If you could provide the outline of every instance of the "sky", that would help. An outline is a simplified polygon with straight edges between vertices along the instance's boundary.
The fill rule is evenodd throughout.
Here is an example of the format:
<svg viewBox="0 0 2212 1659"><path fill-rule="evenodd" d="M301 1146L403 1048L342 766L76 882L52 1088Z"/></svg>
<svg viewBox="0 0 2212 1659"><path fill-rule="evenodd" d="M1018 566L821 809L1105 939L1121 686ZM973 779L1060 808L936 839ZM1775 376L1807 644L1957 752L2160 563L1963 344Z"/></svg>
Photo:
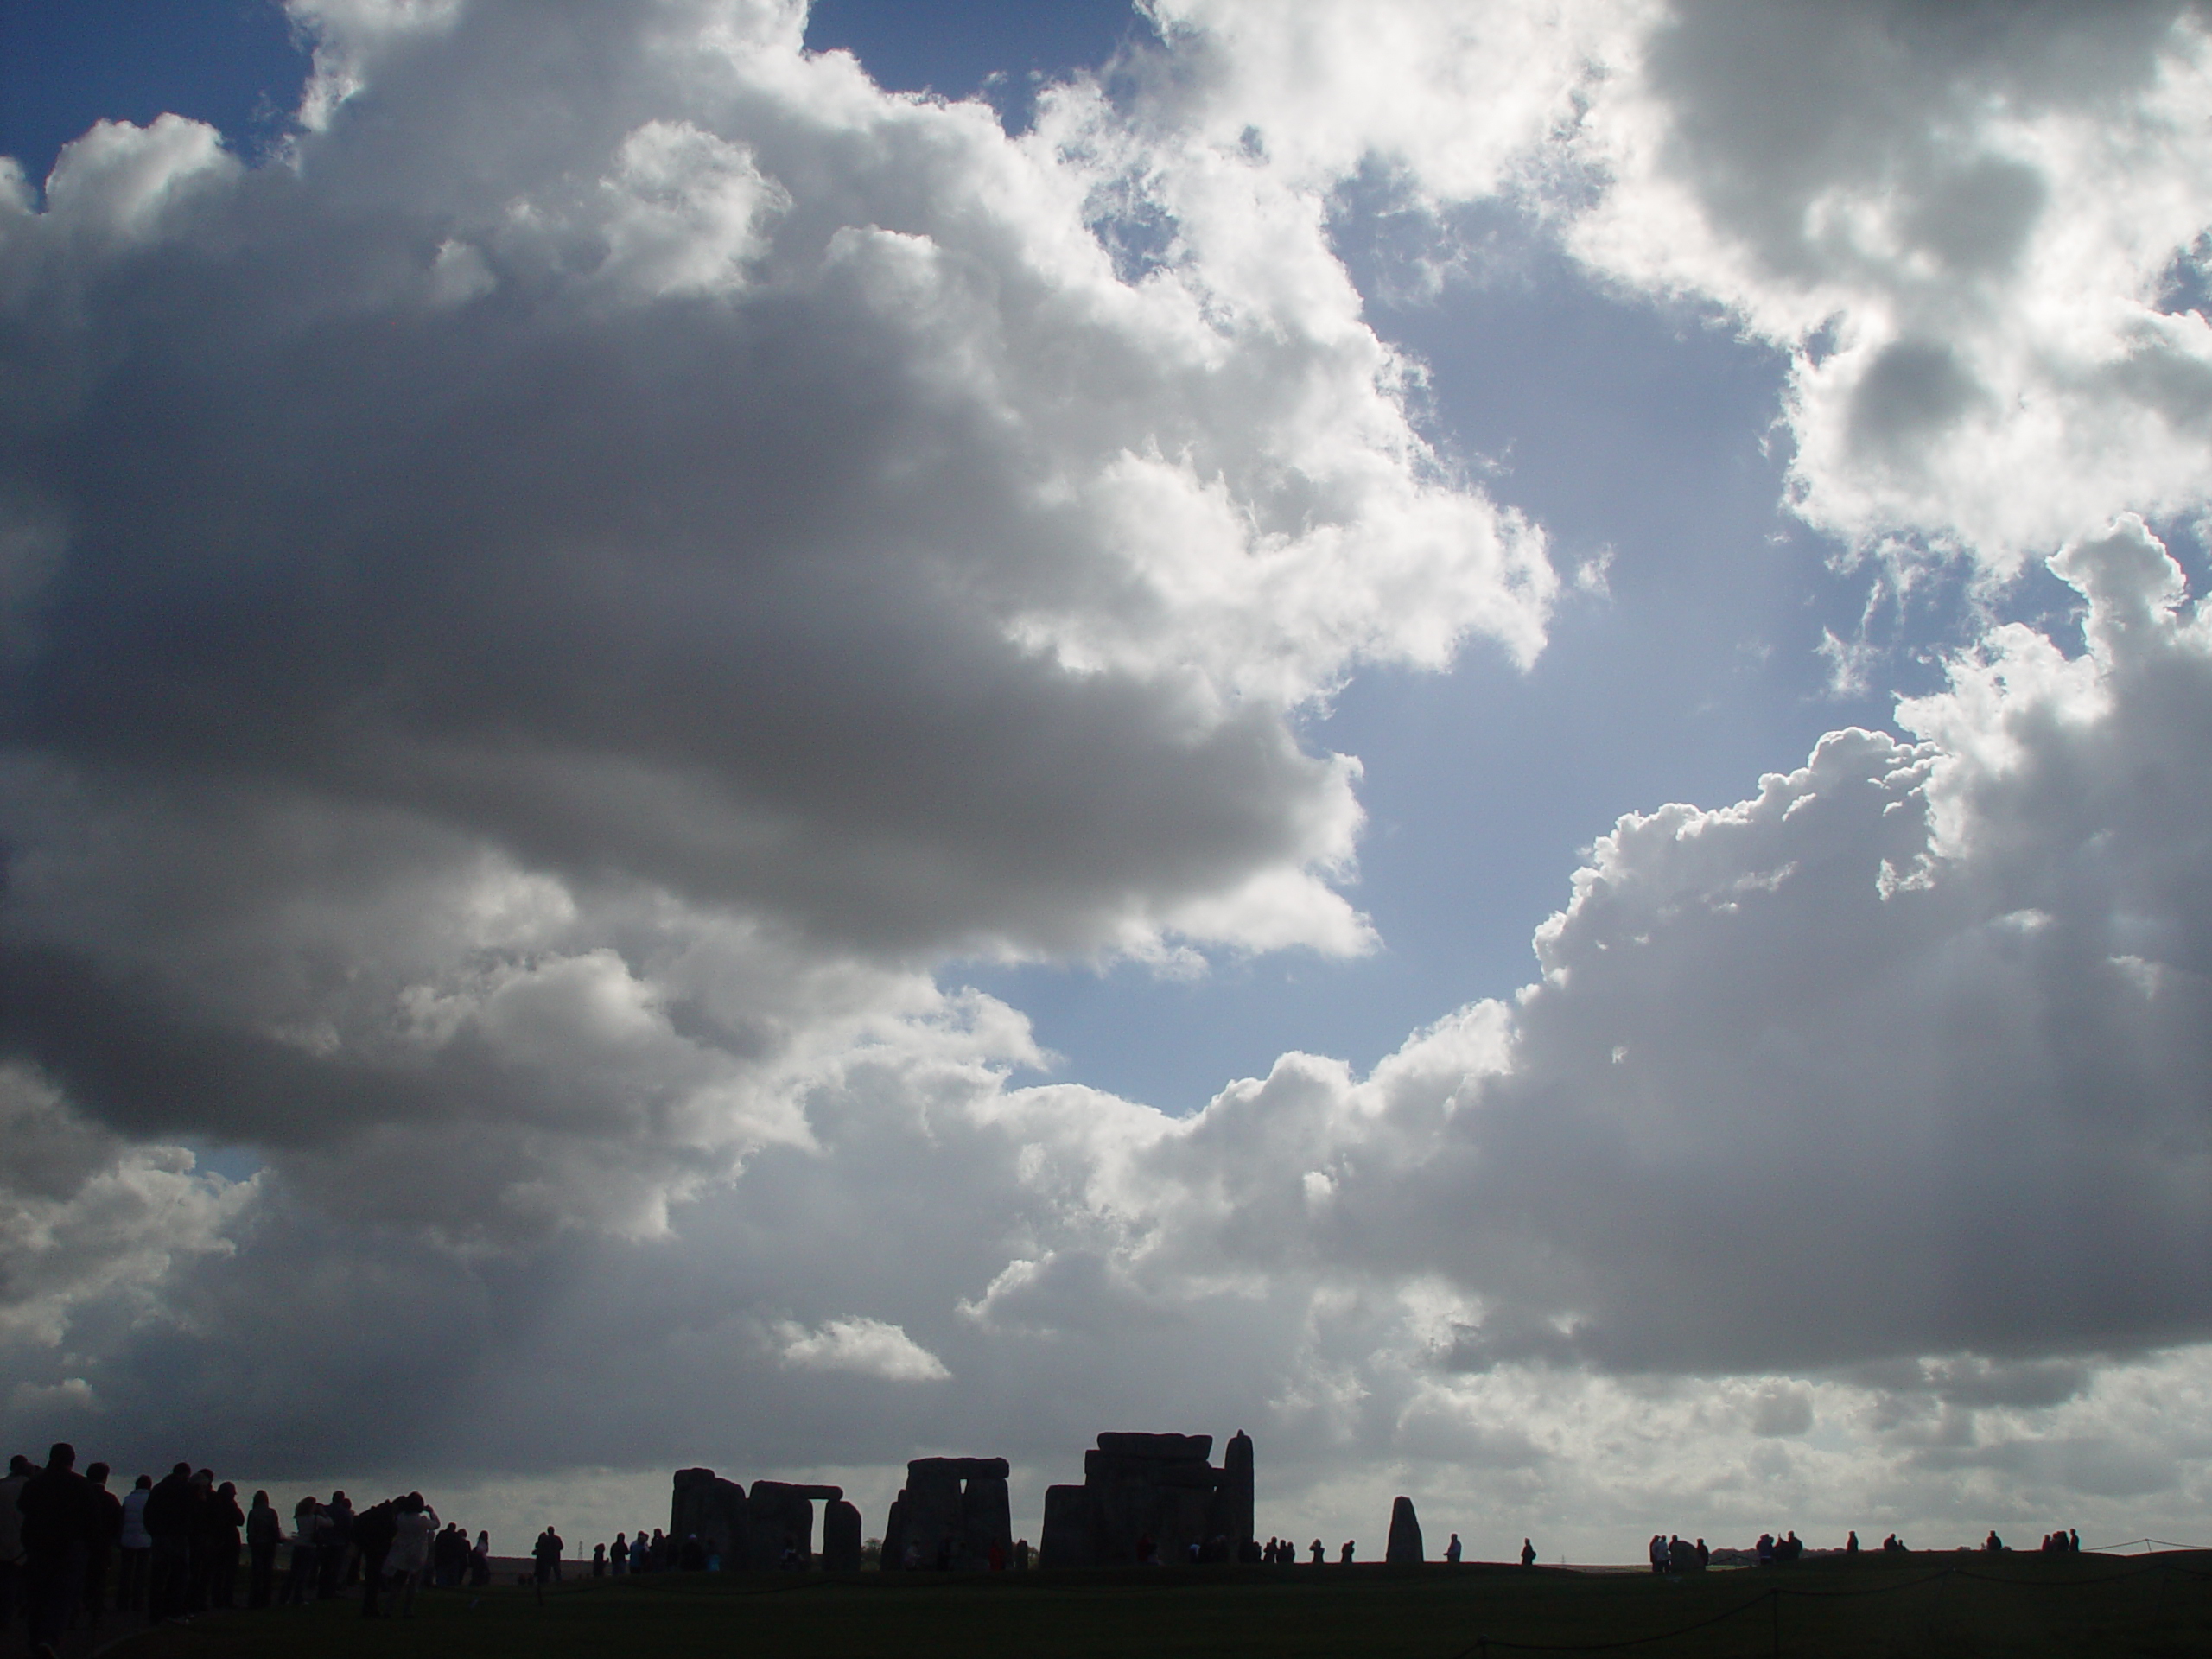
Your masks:
<svg viewBox="0 0 2212 1659"><path fill-rule="evenodd" d="M573 1543L662 1521L671 1469L843 1482L874 1533L909 1457L1005 1455L1022 1533L1102 1429L1253 1434L1262 1530L1379 1548L1395 1494L1477 1556L1633 1561L1651 1532L1957 1543L2074 1525L2087 1542L2212 1540L2211 619L2200 613L2212 491L2212 19L2190 5L1300 4L231 0L1 7L0 493L0 1419L13 1450L65 1437L124 1467L191 1459L277 1491L409 1488L515 1542L550 1519Z"/></svg>

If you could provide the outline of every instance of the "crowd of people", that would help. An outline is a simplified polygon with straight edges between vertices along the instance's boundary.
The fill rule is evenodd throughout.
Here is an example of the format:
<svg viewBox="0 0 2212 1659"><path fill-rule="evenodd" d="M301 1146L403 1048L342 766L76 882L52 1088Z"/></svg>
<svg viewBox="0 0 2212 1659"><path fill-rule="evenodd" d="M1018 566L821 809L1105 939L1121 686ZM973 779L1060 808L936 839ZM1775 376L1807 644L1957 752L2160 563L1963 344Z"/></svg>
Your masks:
<svg viewBox="0 0 2212 1659"><path fill-rule="evenodd" d="M2038 1548L2038 1553L2080 1553L2079 1533L2070 1529L2063 1529L2044 1535ZM2011 1547L2005 1544L1996 1531L1993 1528L1981 1547L1986 1553L2007 1552Z"/></svg>
<svg viewBox="0 0 2212 1659"><path fill-rule="evenodd" d="M1693 1542L1672 1535L1655 1534L1649 1542L1648 1555L1651 1571L1656 1574L1667 1574L1703 1570L1709 1565L1711 1552L1701 1537ZM1760 1548L1767 1550L1774 1543L1770 1535L1761 1538Z"/></svg>
<svg viewBox="0 0 2212 1659"><path fill-rule="evenodd" d="M1692 1542L1671 1535L1655 1534L1649 1541L1649 1560L1653 1573L1676 1574L1704 1569L1714 1557L1701 1537ZM1762 1534L1751 1554L1751 1560L1762 1567L1786 1565L1800 1560L1806 1548L1793 1529L1778 1537L1770 1533ZM2080 1552L2078 1532L2063 1529L2044 1535L2039 1549L2045 1553ZM1893 1531L1884 1538L1879 1548L1885 1556L1909 1554L1909 1546ZM1856 1529L1848 1532L1841 1554L1854 1560L1862 1551ZM1992 1554L2010 1549L1993 1529L1980 1548ZM1741 1553L1724 1550L1719 1558L1726 1565L1745 1564Z"/></svg>
<svg viewBox="0 0 2212 1659"><path fill-rule="evenodd" d="M33 1654L54 1655L73 1627L97 1632L108 1615L154 1624L238 1606L256 1609L330 1599L359 1588L365 1616L376 1617L389 1605L408 1613L417 1586L453 1586L490 1582L490 1539L441 1520L418 1492L410 1492L357 1511L342 1491L297 1501L288 1525L264 1490L242 1506L236 1484L181 1461L162 1479L141 1473L127 1493L112 1491L111 1466L95 1461L79 1472L73 1446L58 1442L41 1468L18 1453L0 1484L0 1636L23 1622Z"/></svg>

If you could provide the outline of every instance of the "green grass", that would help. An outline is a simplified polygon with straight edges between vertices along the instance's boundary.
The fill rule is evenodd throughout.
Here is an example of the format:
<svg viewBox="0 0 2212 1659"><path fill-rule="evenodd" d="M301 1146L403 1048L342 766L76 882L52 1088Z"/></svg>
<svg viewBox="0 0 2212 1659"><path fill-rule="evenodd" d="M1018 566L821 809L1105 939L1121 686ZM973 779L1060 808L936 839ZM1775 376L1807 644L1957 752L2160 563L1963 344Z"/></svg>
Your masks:
<svg viewBox="0 0 2212 1659"><path fill-rule="evenodd" d="M1635 1643L1626 1652L1661 1659L1908 1656L2200 1656L2212 1651L2212 1554L2135 1558L1933 1555L1710 1573L1681 1580L1493 1567L1212 1568L1016 1575L867 1574L851 1578L683 1575L571 1584L544 1600L518 1586L418 1593L410 1621L364 1622L356 1602L215 1616L145 1633L120 1645L117 1659L285 1659L378 1656L648 1655L652 1659L761 1652L822 1659L854 1656L1368 1654L1452 1659L1490 1638L1489 1653Z"/></svg>

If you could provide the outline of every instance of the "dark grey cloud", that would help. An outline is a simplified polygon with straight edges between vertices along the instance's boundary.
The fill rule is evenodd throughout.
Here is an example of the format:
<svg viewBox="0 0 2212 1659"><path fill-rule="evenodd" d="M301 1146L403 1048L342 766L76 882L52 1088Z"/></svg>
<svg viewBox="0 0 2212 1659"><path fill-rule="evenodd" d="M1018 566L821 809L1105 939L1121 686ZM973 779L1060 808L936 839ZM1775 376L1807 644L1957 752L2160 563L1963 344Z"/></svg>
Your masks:
<svg viewBox="0 0 2212 1659"><path fill-rule="evenodd" d="M248 168L195 123L103 124L62 152L38 212L26 194L0 213L0 352L16 370L0 416L8 652L0 665L0 969L6 1046L105 1124L262 1147L349 1212L499 1235L641 1216L762 1143L804 1139L793 1081L838 1044L934 1007L925 969L945 953L1168 956L1198 947L1367 949L1365 925L1330 884L1349 871L1359 817L1350 760L1302 750L1289 717L1366 658L1443 662L1471 631L1533 651L1551 584L1539 537L1455 482L1409 423L1399 365L1361 323L1350 286L1255 287L1241 245L1124 283L1095 232L1083 143L1120 143L1111 106L1067 90L1051 139L1009 140L986 108L882 94L845 56L806 57L790 9L684 1L613 12L481 3L436 11L302 5L319 69L285 152ZM1227 230L1336 270L1316 226L1264 200Z"/></svg>

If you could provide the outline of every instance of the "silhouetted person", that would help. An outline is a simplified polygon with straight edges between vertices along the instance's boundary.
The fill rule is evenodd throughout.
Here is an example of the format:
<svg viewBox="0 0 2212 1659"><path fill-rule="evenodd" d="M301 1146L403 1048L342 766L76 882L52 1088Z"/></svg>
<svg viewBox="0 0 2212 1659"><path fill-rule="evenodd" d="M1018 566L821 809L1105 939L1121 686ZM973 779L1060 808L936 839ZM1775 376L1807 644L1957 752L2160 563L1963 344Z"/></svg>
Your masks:
<svg viewBox="0 0 2212 1659"><path fill-rule="evenodd" d="M1525 1537L1520 1554L1521 1563L1525 1567L1532 1567L1536 1560L1536 1553L1530 1540Z"/></svg>
<svg viewBox="0 0 2212 1659"><path fill-rule="evenodd" d="M105 1605L106 1584L111 1562L119 1543L122 1527L122 1503L107 1487L111 1469L105 1462L94 1462L84 1471L93 1494L97 1523L88 1548L82 1605L91 1630L98 1630Z"/></svg>
<svg viewBox="0 0 2212 1659"><path fill-rule="evenodd" d="M29 1640L34 1650L59 1650L73 1612L82 1600L86 1564L95 1534L104 1522L91 1484L74 1469L75 1450L67 1443L54 1443L44 1468L27 1479L17 1496Z"/></svg>
<svg viewBox="0 0 2212 1659"><path fill-rule="evenodd" d="M1340 1547L1339 1563L1348 1565L1353 1563L1356 1548L1355 1541L1348 1540Z"/></svg>
<svg viewBox="0 0 2212 1659"><path fill-rule="evenodd" d="M630 1548L626 1534L619 1532L609 1553L612 1575L618 1578L627 1575Z"/></svg>
<svg viewBox="0 0 2212 1659"><path fill-rule="evenodd" d="M0 1481L0 1636L12 1629L23 1592L23 1551L21 1535L22 1516L17 1504L18 1495L36 1471L27 1456L17 1454L10 1457L8 1475Z"/></svg>
<svg viewBox="0 0 2212 1659"><path fill-rule="evenodd" d="M1861 1548L1854 1529L1848 1533L1845 1548L1847 1559L1855 1560Z"/></svg>
<svg viewBox="0 0 2212 1659"><path fill-rule="evenodd" d="M1989 1532L1982 1547L1985 1553L1997 1553L2002 1550L2003 1547L2000 1538L1993 1528ZM2044 1547L2048 1550L2050 1540L2046 1537Z"/></svg>
<svg viewBox="0 0 2212 1659"><path fill-rule="evenodd" d="M1322 1565L1325 1560L1325 1550L1321 1541L1317 1538L1311 1541L1311 1565Z"/></svg>
<svg viewBox="0 0 2212 1659"><path fill-rule="evenodd" d="M438 1529L438 1516L418 1492L410 1492L392 1503L391 1539L382 1566L386 1586L398 1603L402 1617L410 1617L415 1591L431 1565L433 1541ZM368 1563L364 1548L364 1570L365 1577Z"/></svg>
<svg viewBox="0 0 2212 1659"><path fill-rule="evenodd" d="M153 1486L151 1476L140 1474L132 1491L123 1498L120 1532L118 1539L116 1611L143 1615L146 1610L149 1564L152 1551L152 1540L145 1527L145 1510Z"/></svg>
<svg viewBox="0 0 2212 1659"><path fill-rule="evenodd" d="M191 1517L188 1531L188 1611L194 1615L206 1611L211 1603L215 1554L214 1525L215 1481L212 1470L204 1467L194 1473L187 1489Z"/></svg>
<svg viewBox="0 0 2212 1659"><path fill-rule="evenodd" d="M321 1506L314 1497L307 1496L299 1500L293 1515L292 1551L289 1559L289 1570L283 1599L287 1605L303 1605L312 1599L318 1565L317 1534L321 1524Z"/></svg>
<svg viewBox="0 0 2212 1659"><path fill-rule="evenodd" d="M386 1499L350 1517L348 1548L359 1552L363 1591L363 1618L380 1618L379 1594L385 1586L385 1567L398 1534L397 1519L400 1499Z"/></svg>
<svg viewBox="0 0 2212 1659"><path fill-rule="evenodd" d="M248 1607L253 1609L267 1608L271 1602L276 1560L283 1533L282 1522L265 1490L256 1491L245 1516L245 1532L249 1566Z"/></svg>
<svg viewBox="0 0 2212 1659"><path fill-rule="evenodd" d="M2078 1554L2081 1550L2077 1529L2069 1529L2068 1534L2069 1552Z"/></svg>
<svg viewBox="0 0 2212 1659"><path fill-rule="evenodd" d="M1455 1565L1459 1564L1462 1558L1462 1543L1455 1531L1451 1535L1445 1552L1445 1558L1447 1562Z"/></svg>
<svg viewBox="0 0 2212 1659"><path fill-rule="evenodd" d="M204 1531L207 1554L207 1580L210 1605L226 1611L234 1605L236 1582L241 1551L241 1531L245 1517L238 1503L235 1484L225 1481L206 1500Z"/></svg>
<svg viewBox="0 0 2212 1659"><path fill-rule="evenodd" d="M1662 1534L1654 1534L1648 1545L1648 1560L1652 1573L1656 1575L1665 1575L1669 1566L1669 1552L1667 1536Z"/></svg>
<svg viewBox="0 0 2212 1659"><path fill-rule="evenodd" d="M603 1541L594 1544L591 1564L591 1574L594 1579L606 1576L607 1569L607 1547Z"/></svg>
<svg viewBox="0 0 2212 1659"><path fill-rule="evenodd" d="M480 1529L470 1555L470 1582L473 1587L481 1588L488 1586L491 1581L490 1553L487 1531Z"/></svg>
<svg viewBox="0 0 2212 1659"><path fill-rule="evenodd" d="M181 1462L151 1489L143 1512L143 1523L151 1541L149 1569L148 1614L156 1622L184 1615L189 1599L190 1536L193 1518L192 1474L189 1464Z"/></svg>
<svg viewBox="0 0 2212 1659"><path fill-rule="evenodd" d="M1710 1557L1710 1552L1705 1541L1700 1537L1695 1541L1694 1552L1694 1566L1697 1570L1702 1571L1707 1568Z"/></svg>
<svg viewBox="0 0 2212 1659"><path fill-rule="evenodd" d="M342 1491L334 1491L329 1502L321 1508L317 1530L317 1599L333 1600L346 1586L365 1556L353 1533L355 1513L349 1499Z"/></svg>

